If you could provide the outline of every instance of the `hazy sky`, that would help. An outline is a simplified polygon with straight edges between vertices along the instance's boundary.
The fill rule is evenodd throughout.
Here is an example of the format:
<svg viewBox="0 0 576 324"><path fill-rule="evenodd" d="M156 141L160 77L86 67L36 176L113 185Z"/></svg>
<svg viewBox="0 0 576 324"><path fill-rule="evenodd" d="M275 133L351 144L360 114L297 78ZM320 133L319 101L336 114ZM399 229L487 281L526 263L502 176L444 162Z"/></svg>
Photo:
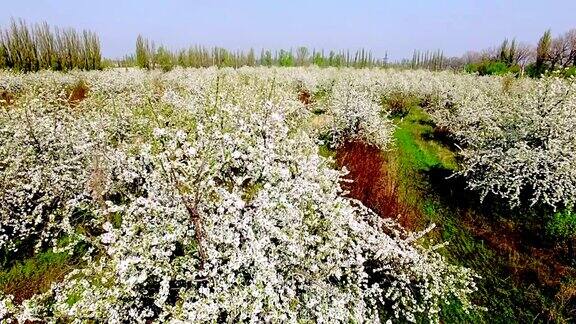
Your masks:
<svg viewBox="0 0 576 324"><path fill-rule="evenodd" d="M428 50L443 49L446 55L460 55L469 49L481 49L495 45L506 37L534 43L546 29L551 28L555 35L576 27L576 0L469 0L341 1L337 0L307 1L302 0L282 1L221 0L159 1L132 0L126 1L16 0L0 6L0 26L6 26L11 17L23 18L29 22L46 21L52 25L91 29L101 36L103 54L108 57L120 57L133 51L136 37L138 33L174 49L196 44L234 49L287 48L303 45L312 48L356 49L362 47L370 49L379 57L387 50L391 59L409 57L414 49Z"/></svg>

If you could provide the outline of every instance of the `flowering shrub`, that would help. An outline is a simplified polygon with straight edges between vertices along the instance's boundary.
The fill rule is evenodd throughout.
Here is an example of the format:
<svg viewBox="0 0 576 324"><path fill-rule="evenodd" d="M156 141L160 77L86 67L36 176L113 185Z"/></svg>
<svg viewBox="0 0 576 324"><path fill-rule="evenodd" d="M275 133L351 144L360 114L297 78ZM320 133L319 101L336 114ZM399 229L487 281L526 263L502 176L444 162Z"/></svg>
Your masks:
<svg viewBox="0 0 576 324"><path fill-rule="evenodd" d="M46 292L14 305L11 296L0 296L0 317L10 320L137 322L155 321L212 322L218 321L285 322L358 322L438 320L442 305L457 301L467 309L472 307L467 296L476 289L470 270L448 264L435 250L440 246L424 247L419 243L423 233L408 233L393 221L382 219L359 202L343 196L339 183L344 173L331 168L331 161L318 155L318 132L328 131L335 145L352 136L385 148L389 145L392 127L378 103L384 86L375 71L359 72L344 70L243 68L237 70L212 68L197 70L177 69L165 74L137 71L80 72L73 74L44 73L10 77L9 84L18 84L18 99L0 113L0 246L2 253L14 253L26 247L21 242L31 242L37 250L52 246L66 252L82 241L88 248L81 265ZM322 103L330 121L322 130L305 127L314 115L298 98L298 87L306 86L314 92L328 83L333 84ZM65 84L73 84L82 78L89 95L75 105L68 105L59 95ZM71 238L65 246L55 243L63 237Z"/></svg>
<svg viewBox="0 0 576 324"><path fill-rule="evenodd" d="M11 109L0 117L0 169L2 173L0 184L0 220L2 221L0 229L0 250L14 251L28 239L34 237L37 249L53 237L54 232L61 231L74 210L72 202L78 203L84 200L83 187L89 176L88 167L92 154L93 145L90 130L82 119L76 119L75 114L65 113L59 108L51 106L40 100L32 99L21 109Z"/></svg>
<svg viewBox="0 0 576 324"><path fill-rule="evenodd" d="M576 134L573 128L576 122L576 83L572 80L566 80L554 77L547 77L537 81L529 80L520 80L511 85L503 87L498 84L499 79L489 79L489 82L461 86L454 93L452 102L436 108L433 114L438 124L447 127L461 143L463 160L461 174L467 177L469 186L482 192L483 196L492 193L509 200L512 206L516 206L527 200L530 204L545 204L555 207L571 206L574 202L576 187Z"/></svg>

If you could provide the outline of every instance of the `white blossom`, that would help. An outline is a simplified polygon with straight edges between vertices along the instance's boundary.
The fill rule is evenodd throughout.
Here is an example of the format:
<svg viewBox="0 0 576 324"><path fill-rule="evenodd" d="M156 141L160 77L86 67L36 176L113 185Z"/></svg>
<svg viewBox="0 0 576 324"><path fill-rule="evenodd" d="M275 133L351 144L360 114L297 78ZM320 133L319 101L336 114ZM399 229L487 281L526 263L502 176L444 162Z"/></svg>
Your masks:
<svg viewBox="0 0 576 324"><path fill-rule="evenodd" d="M85 243L89 248L83 263L48 291L14 306L7 295L0 302L21 323L27 319L120 322L214 322L219 321L282 322L377 322L383 319L415 321L418 315L438 322L441 307L451 299L457 299L467 309L472 307L468 296L476 289L471 270L448 264L433 248L424 248L414 241L421 233L408 233L392 220L384 220L359 202L343 196L340 184L344 171L332 169L332 161L318 155L318 136L323 136L334 146L349 138L358 138L385 149L390 145L393 127L379 103L381 92L412 83L425 75L375 70L327 69L210 68L206 69L177 69L165 74L135 70L14 75L2 71L1 86L17 94L14 106L0 112L0 169L4 180L0 185L0 247L17 250L19 240L31 240L41 249L64 236L74 237L70 244ZM296 91L298 84L314 92L322 89L327 95L313 104L325 111L325 122L318 127L309 127L316 116L299 100ZM90 95L74 108L58 97L65 84L71 83L81 77L90 86Z"/></svg>

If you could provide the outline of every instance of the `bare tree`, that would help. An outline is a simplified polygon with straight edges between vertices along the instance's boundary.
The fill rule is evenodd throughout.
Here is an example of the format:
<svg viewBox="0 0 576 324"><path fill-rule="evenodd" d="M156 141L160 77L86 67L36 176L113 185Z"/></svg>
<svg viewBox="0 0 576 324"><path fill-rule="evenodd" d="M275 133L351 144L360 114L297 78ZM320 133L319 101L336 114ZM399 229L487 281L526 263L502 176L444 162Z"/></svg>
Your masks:
<svg viewBox="0 0 576 324"><path fill-rule="evenodd" d="M463 55L463 59L466 65L467 64L477 63L481 61L483 57L483 54L479 52L475 51L468 51Z"/></svg>
<svg viewBox="0 0 576 324"><path fill-rule="evenodd" d="M571 65L576 66L576 29L572 29L565 34L566 41L569 47L567 60Z"/></svg>
<svg viewBox="0 0 576 324"><path fill-rule="evenodd" d="M562 67L566 67L566 64L569 63L568 59L570 50L569 46L569 42L565 36L561 36L554 38L551 42L549 56L549 60L551 65L551 69L554 70L557 66Z"/></svg>
<svg viewBox="0 0 576 324"><path fill-rule="evenodd" d="M533 46L529 44L525 43L519 43L517 46L515 54L515 60L519 66L520 65L523 68L529 63L535 59L535 50Z"/></svg>

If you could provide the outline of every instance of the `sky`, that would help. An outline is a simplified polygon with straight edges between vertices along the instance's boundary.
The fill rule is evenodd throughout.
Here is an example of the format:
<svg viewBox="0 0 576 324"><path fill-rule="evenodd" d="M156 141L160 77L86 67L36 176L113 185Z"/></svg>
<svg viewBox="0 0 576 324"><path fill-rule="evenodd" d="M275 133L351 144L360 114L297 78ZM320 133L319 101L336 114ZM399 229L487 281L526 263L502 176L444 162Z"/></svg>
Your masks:
<svg viewBox="0 0 576 324"><path fill-rule="evenodd" d="M353 1L329 0L310 1L300 0L285 1L263 0L191 0L187 1L103 0L98 1L58 0L27 0L5 1L9 4L1 4L0 26L6 27L12 17L25 19L29 23L45 21L54 26L89 29L98 33L101 39L103 56L111 58L119 58L134 51L136 36L140 34L174 50L192 45L219 46L231 49L287 49L302 46L319 49L369 49L379 58L387 52L391 61L411 56L414 50L443 50L447 56L460 56L468 50L479 50L497 45L505 38L515 38L519 41L535 43L544 31L550 28L555 36L576 27L576 0L431 0L377 1L357 0Z"/></svg>

